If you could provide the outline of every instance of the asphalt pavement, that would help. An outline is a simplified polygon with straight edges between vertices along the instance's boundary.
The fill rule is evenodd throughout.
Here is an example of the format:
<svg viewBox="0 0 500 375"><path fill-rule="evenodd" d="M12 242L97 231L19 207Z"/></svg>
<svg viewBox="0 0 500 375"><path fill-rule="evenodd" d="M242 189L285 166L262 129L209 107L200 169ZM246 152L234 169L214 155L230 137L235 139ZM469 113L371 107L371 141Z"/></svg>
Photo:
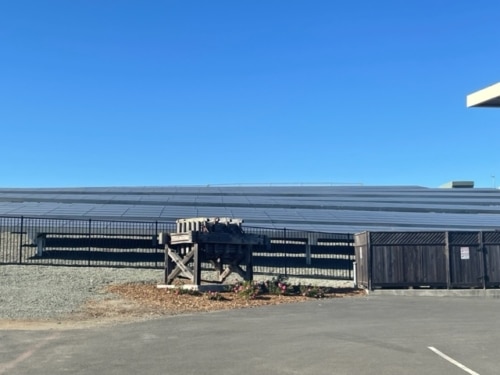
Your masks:
<svg viewBox="0 0 500 375"><path fill-rule="evenodd" d="M500 299L483 297L438 297L370 296L320 300L303 303L168 317L147 321L75 330L0 330L0 374L16 375L21 374L53 375L62 374L183 374L246 374L250 375L277 374L384 374L389 375L412 374L430 374L451 375L470 374L491 375L500 373L500 322L499 315Z"/></svg>

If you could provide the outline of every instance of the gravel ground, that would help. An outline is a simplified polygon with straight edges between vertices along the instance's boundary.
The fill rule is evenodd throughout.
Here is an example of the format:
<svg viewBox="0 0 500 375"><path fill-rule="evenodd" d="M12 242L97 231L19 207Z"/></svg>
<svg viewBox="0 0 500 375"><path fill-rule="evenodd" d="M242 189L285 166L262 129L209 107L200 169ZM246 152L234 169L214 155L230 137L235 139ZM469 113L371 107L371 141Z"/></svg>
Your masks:
<svg viewBox="0 0 500 375"><path fill-rule="evenodd" d="M104 290L107 285L141 282L148 283L162 283L164 275L163 270L151 269L103 268L22 265L0 265L0 319L10 319L21 320L52 319L67 316L72 313L78 312L87 301L100 300L114 296ZM347 288L354 286L352 281L305 279L289 278L289 283L299 284ZM259 275L254 278L260 280L270 279L270 277Z"/></svg>
<svg viewBox="0 0 500 375"><path fill-rule="evenodd" d="M0 319L47 319L62 316L77 311L82 304L89 299L104 298L109 295L103 291L106 285L133 282L161 282L163 275L163 270L143 269L68 267L1 265L0 270Z"/></svg>

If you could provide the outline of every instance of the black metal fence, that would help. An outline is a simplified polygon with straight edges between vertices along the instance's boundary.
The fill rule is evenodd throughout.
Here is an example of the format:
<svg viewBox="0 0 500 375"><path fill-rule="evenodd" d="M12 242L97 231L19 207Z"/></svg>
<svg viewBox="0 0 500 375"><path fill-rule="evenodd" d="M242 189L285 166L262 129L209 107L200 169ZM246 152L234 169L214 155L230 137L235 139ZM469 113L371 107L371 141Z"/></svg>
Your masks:
<svg viewBox="0 0 500 375"><path fill-rule="evenodd" d="M246 228L245 232L266 235L270 241L270 248L254 246L253 263L255 273L303 277L320 277L353 280L354 248L354 239L353 234L312 232L283 229Z"/></svg>
<svg viewBox="0 0 500 375"><path fill-rule="evenodd" d="M158 245L157 236L158 232L169 232L175 229L175 224L163 222L141 222L59 219L16 217L0 217L0 264L33 264L79 266L133 267L158 268L163 267L164 250L162 246Z"/></svg>
<svg viewBox="0 0 500 375"><path fill-rule="evenodd" d="M0 264L22 264L109 267L164 268L164 247L158 243L158 232L175 232L177 226L172 222L160 222L116 221L14 217L0 217ZM304 277L321 277L341 279L352 279L354 258L353 234L328 233L270 229L266 228L245 227L245 232L266 235L270 240L270 247L255 247L253 260L255 273Z"/></svg>

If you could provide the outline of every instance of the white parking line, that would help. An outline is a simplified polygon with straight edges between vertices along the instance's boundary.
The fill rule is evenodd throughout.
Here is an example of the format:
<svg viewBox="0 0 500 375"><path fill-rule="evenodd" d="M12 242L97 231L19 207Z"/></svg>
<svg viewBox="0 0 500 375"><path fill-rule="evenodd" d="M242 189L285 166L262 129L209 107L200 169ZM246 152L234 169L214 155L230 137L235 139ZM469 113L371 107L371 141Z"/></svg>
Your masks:
<svg viewBox="0 0 500 375"><path fill-rule="evenodd" d="M444 359L448 361L468 373L472 375L480 375L480 374L470 369L452 358L443 353L434 347L431 346L427 347L436 354L440 356Z"/></svg>

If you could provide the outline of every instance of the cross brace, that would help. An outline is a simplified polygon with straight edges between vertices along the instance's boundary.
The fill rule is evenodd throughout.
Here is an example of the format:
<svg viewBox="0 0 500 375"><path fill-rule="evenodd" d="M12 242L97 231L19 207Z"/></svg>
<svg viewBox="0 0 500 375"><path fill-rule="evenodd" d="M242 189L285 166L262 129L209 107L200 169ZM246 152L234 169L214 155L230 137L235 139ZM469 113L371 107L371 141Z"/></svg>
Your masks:
<svg viewBox="0 0 500 375"><path fill-rule="evenodd" d="M172 259L176 266L167 276L166 283L169 284L180 274L194 282L195 277L194 272L191 268L187 265L193 257L196 251L194 248L190 251L182 258L174 251L172 249L168 248L167 254L170 259Z"/></svg>

